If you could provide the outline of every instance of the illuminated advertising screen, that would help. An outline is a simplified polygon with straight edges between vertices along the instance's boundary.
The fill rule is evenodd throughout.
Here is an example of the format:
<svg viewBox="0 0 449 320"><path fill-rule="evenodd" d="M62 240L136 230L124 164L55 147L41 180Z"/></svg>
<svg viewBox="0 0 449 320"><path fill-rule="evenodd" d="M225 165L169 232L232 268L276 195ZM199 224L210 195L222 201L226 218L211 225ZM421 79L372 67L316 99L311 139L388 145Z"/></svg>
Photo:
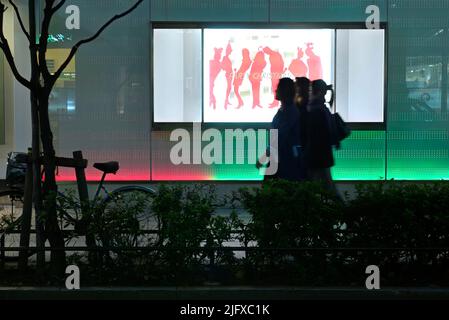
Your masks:
<svg viewBox="0 0 449 320"><path fill-rule="evenodd" d="M328 83L332 83L334 66L333 62L335 30L331 29L204 29L203 62L203 106L204 122L239 122L244 123L253 122L271 122L279 107L279 102L275 98L275 93L279 80L284 77L307 77L312 80L323 79Z"/></svg>

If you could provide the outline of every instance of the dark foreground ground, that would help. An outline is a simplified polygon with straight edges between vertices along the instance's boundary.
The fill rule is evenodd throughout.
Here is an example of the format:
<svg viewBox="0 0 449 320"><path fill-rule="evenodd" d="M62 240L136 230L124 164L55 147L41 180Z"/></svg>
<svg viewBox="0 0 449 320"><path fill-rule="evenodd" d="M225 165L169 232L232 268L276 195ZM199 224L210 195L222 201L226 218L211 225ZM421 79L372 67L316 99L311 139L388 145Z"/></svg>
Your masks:
<svg viewBox="0 0 449 320"><path fill-rule="evenodd" d="M420 300L449 299L449 288L386 288L374 291L352 288L311 288L289 287L197 287L178 288L174 287L142 288L91 288L74 291L59 288L3 287L0 291L0 300L17 300L21 299L34 300L158 300L245 300L362 300Z"/></svg>

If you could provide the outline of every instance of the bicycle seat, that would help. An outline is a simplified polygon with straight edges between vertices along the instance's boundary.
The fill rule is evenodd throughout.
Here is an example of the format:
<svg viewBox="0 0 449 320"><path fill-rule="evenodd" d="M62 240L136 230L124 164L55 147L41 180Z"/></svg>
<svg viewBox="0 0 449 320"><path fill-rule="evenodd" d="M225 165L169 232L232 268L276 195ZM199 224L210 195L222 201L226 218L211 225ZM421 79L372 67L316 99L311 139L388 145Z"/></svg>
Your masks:
<svg viewBox="0 0 449 320"><path fill-rule="evenodd" d="M101 171L108 174L116 174L116 173L119 169L119 163L114 161L112 162L100 163L96 163L92 166L100 171Z"/></svg>

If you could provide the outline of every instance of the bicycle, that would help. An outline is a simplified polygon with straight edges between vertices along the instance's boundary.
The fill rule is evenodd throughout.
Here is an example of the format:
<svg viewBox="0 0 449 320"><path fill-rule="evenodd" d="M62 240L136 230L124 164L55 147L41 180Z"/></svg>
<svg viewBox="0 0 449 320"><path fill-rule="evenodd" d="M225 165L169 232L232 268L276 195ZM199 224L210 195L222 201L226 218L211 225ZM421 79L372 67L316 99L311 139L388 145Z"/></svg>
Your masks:
<svg viewBox="0 0 449 320"><path fill-rule="evenodd" d="M72 237L92 236L96 242L101 241L101 235L94 235L89 227L93 219L103 219L108 213L125 206L132 206L133 202L138 202L139 212L136 212L131 222L140 234L150 234L152 238L147 238L146 241L156 243L158 231L161 224L159 218L152 214L151 207L151 201L156 192L152 188L132 185L121 187L112 191L108 191L104 184L107 175L119 172L119 162L113 161L104 163L96 163L92 166L102 172L102 177L97 187L94 198L87 204L81 204L79 200L70 197L62 192L58 192L57 199L57 210L61 229L70 233ZM24 186L26 171L26 165L20 158L28 155L23 153L9 153L8 157L6 186L0 192L0 242L0 247L4 246L5 235L15 231L20 231L22 216L21 208L23 208ZM123 238L129 243L136 245L137 240L134 234L132 239L126 239L126 233ZM103 216L92 215L93 209L100 207ZM3 253L0 258L5 258ZM64 207L67 204L69 208Z"/></svg>

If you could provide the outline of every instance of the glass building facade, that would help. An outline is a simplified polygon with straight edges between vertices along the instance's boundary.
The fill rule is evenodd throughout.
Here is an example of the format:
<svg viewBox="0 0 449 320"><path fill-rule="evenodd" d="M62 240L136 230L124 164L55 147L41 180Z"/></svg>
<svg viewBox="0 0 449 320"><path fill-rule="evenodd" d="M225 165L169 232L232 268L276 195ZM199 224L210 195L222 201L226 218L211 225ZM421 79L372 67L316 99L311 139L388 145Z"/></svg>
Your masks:
<svg viewBox="0 0 449 320"><path fill-rule="evenodd" d="M153 88L158 79L154 78L153 51L153 29L155 25L162 26L205 24L229 27L255 24L270 28L279 24L325 26L364 25L367 18L366 8L370 5L378 5L386 40L385 107L384 122L378 126L357 126L336 155L336 166L332 169L336 180L436 180L449 178L449 116L448 109L449 1L440 0L186 0L146 0L135 12L111 26L94 42L81 47L74 60L67 68L53 91L51 99L51 115L57 153L62 156L70 156L73 150L82 150L90 162L120 160L121 170L111 179L120 181L207 180L261 180L253 165L173 165L170 161L170 127L158 125L153 118L154 93ZM67 14L61 9L52 23L48 60L50 68L57 68L74 43L93 34L107 19L131 6L135 0L68 0L67 5L79 5L81 16L81 29L69 31L65 25ZM75 179L70 171L60 170L60 179L65 180ZM88 179L97 180L100 174L93 169L88 169ZM170 116L171 105L167 104L165 115ZM367 73L366 82L371 80Z"/></svg>

